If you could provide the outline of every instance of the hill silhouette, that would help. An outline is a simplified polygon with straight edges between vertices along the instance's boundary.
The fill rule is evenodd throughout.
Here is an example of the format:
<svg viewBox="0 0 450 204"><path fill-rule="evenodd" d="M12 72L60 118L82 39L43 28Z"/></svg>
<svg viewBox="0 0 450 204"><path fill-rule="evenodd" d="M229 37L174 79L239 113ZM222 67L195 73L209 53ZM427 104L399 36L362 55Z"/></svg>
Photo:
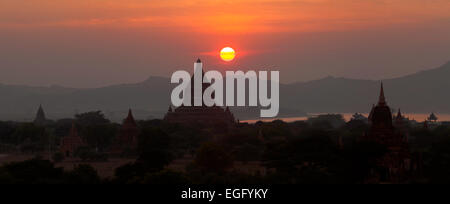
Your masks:
<svg viewBox="0 0 450 204"><path fill-rule="evenodd" d="M377 101L378 94L380 85L380 81L370 80L360 80L341 78L328 77L319 80L302 83L297 83L286 85L281 94L283 105L288 107L300 105L302 109L308 112L368 112L372 104ZM393 108L401 108L404 112L425 113L434 112L446 113L450 113L450 97L448 93L450 88L450 82L448 78L450 75L450 62L438 68L420 72L402 77L384 80L386 95L388 102Z"/></svg>
<svg viewBox="0 0 450 204"><path fill-rule="evenodd" d="M57 86L43 87L37 87L0 84L0 120L11 120L32 121L38 107L41 103L50 119L71 117L76 113L95 110L101 110L110 118L115 121L120 121L126 114L127 109L132 107L138 119L161 118L167 110L170 99L170 94L173 87L170 83L169 78L159 77L150 77L141 83L116 85L99 88L85 89L69 88ZM377 101L380 81L329 77L313 81L280 85L280 116L300 116L307 112L311 113L326 112L334 113L347 112L368 112L372 104ZM450 62L438 68L420 72L402 77L383 80L388 102L392 108L401 108L404 112L425 113L433 112L444 113L450 113L450 96L448 92L450 88ZM259 111L251 110L233 109L239 119L248 119L256 116Z"/></svg>

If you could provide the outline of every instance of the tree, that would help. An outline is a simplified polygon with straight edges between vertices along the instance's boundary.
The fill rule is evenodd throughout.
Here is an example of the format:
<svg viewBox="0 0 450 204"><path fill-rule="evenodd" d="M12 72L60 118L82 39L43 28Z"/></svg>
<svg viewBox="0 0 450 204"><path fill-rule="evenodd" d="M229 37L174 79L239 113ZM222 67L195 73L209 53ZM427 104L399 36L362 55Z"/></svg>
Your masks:
<svg viewBox="0 0 450 204"><path fill-rule="evenodd" d="M436 122L438 119L438 117L433 113L432 112L428 118L428 121Z"/></svg>
<svg viewBox="0 0 450 204"><path fill-rule="evenodd" d="M158 171L162 169L172 161L173 157L169 149L170 139L166 133L159 128L148 127L144 127L139 135L138 142L138 152L139 156L137 161L143 163L148 168L153 170Z"/></svg>
<svg viewBox="0 0 450 204"><path fill-rule="evenodd" d="M96 149L101 151L109 146L114 138L118 129L116 125L111 124L109 120L105 118L104 114L100 111L96 111L92 112L89 112L75 115L76 121L77 119L77 124L81 126L81 134L85 140L91 147L95 147Z"/></svg>
<svg viewBox="0 0 450 204"><path fill-rule="evenodd" d="M15 124L14 124L10 122L6 122L0 121L0 143L13 144L14 144L17 142L13 136L13 134L15 131Z"/></svg>
<svg viewBox="0 0 450 204"><path fill-rule="evenodd" d="M427 160L427 165L425 171L426 176L430 179L431 183L444 184L450 182L450 139L446 138L448 139L441 140L435 143L430 147L432 147L426 156Z"/></svg>
<svg viewBox="0 0 450 204"><path fill-rule="evenodd" d="M233 167L233 161L231 156L228 152L227 153L223 147L214 143L204 143L199 149L196 155L195 160L195 164L199 166L202 169L206 171L219 172L223 172Z"/></svg>
<svg viewBox="0 0 450 204"><path fill-rule="evenodd" d="M257 146L249 144L242 144L244 145L240 145L234 148L233 151L234 158L236 158L236 160L245 162L252 161L259 161L261 157L263 149L264 148L260 148Z"/></svg>
<svg viewBox="0 0 450 204"><path fill-rule="evenodd" d="M53 162L58 163L62 162L64 159L64 154L60 152L57 152L52 156Z"/></svg>
<svg viewBox="0 0 450 204"><path fill-rule="evenodd" d="M23 123L16 128L12 136L12 137L15 141L12 143L16 145L21 145L21 149L22 151L31 152L36 152L41 151L45 148L47 148L50 142L51 138L49 133L47 129L43 127L37 126L32 123Z"/></svg>
<svg viewBox="0 0 450 204"><path fill-rule="evenodd" d="M288 147L289 147L288 143L280 141L274 141L276 142L271 142L266 144L266 148L264 152L262 157L263 165L269 169L273 168L277 170L277 172L291 172L295 170L295 166L294 162L290 157L291 155Z"/></svg>
<svg viewBox="0 0 450 204"><path fill-rule="evenodd" d="M171 184L175 185L184 184L189 184L190 182L186 175L180 172L176 172L171 170L161 170L163 171L153 173L149 173L144 176L140 183L145 184L160 184L167 185Z"/></svg>
<svg viewBox="0 0 450 204"><path fill-rule="evenodd" d="M263 165L270 169L271 168L276 170L275 173L268 178L271 182L280 183L345 183L348 173L349 166L351 165L351 160L346 158L342 151L338 147L337 143L331 139L341 133L337 131L326 131L318 129L304 129L297 137L289 140L281 141L275 141L267 144L266 149L263 155Z"/></svg>
<svg viewBox="0 0 450 204"><path fill-rule="evenodd" d="M274 168L279 172L293 173L305 166L313 167L311 166L329 167L339 158L337 146L330 138L332 136L331 132L311 129L312 130L306 130L297 138L287 141L281 141L267 144L266 151L264 152L263 159L265 166L269 168Z"/></svg>
<svg viewBox="0 0 450 204"><path fill-rule="evenodd" d="M0 167L0 184L14 184L15 181L11 174L9 174L9 172L4 168Z"/></svg>
<svg viewBox="0 0 450 204"><path fill-rule="evenodd" d="M89 112L80 114L76 114L75 117L77 121L77 123L81 125L82 126L102 125L110 123L110 121L109 120L105 118L104 114L100 111L92 111L94 112Z"/></svg>
<svg viewBox="0 0 450 204"><path fill-rule="evenodd" d="M14 144L19 145L17 144L21 144L26 140L28 140L33 143L38 143L41 139L45 133L45 128L36 126L32 123L24 123L20 125L15 129L15 130L12 137L15 139Z"/></svg>
<svg viewBox="0 0 450 204"><path fill-rule="evenodd" d="M328 114L324 115L320 115L316 117L308 118L308 123L313 124L311 125L323 129L338 128L343 126L346 122L342 115L340 114Z"/></svg>
<svg viewBox="0 0 450 204"><path fill-rule="evenodd" d="M47 160L35 159L25 161L21 162L16 162L8 164L3 167L4 171L13 179L13 183L24 184L30 184L61 183L64 175L64 172L62 168L55 168L53 163Z"/></svg>
<svg viewBox="0 0 450 204"><path fill-rule="evenodd" d="M170 143L170 139L166 133L159 128L152 127L154 125L150 125L142 128L142 129L138 137L138 158L136 162L127 164L120 167L115 170L115 182L120 183L142 183L142 178L147 175L160 171L173 160L173 156L169 150Z"/></svg>
<svg viewBox="0 0 450 204"><path fill-rule="evenodd" d="M74 119L60 119L55 122L53 126L54 131L53 132L56 138L59 139L65 136L69 133L71 128L74 121Z"/></svg>
<svg viewBox="0 0 450 204"><path fill-rule="evenodd" d="M103 124L101 125L92 125L86 126L82 128L82 134L84 139L91 147L95 147L96 150L102 151L108 147L112 142L116 134L117 130L118 129L116 125L112 124Z"/></svg>
<svg viewBox="0 0 450 204"><path fill-rule="evenodd" d="M362 141L356 143L344 150L344 154L346 161L350 161L350 164L346 166L348 167L346 177L348 181L355 182L362 182L368 175L371 169L377 168L376 164L373 162L377 159L385 155L388 151L386 146L375 142L369 141Z"/></svg>
<svg viewBox="0 0 450 204"><path fill-rule="evenodd" d="M98 174L97 172L92 166L88 165L77 165L72 171L68 172L66 176L65 183L74 184L99 184L101 183L101 179Z"/></svg>
<svg viewBox="0 0 450 204"><path fill-rule="evenodd" d="M89 147L80 147L75 151L74 156L75 156L79 158L83 161L107 161L109 156L103 153L99 153L95 151L91 150L93 149Z"/></svg>

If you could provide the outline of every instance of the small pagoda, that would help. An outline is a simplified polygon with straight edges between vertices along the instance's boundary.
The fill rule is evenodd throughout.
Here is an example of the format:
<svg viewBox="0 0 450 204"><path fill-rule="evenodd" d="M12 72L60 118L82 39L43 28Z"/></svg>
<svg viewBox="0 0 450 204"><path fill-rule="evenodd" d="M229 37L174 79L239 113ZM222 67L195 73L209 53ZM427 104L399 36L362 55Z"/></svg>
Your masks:
<svg viewBox="0 0 450 204"><path fill-rule="evenodd" d="M62 138L60 142L60 152L64 154L65 157L74 157L75 152L81 147L86 146L86 145L82 139L78 134L78 132L75 124L73 121L72 126L69 135Z"/></svg>
<svg viewBox="0 0 450 204"><path fill-rule="evenodd" d="M47 119L43 108L42 105L39 105L38 112L37 110L36 116L33 122L36 125L40 126L44 126L50 123L51 121Z"/></svg>
<svg viewBox="0 0 450 204"><path fill-rule="evenodd" d="M130 109L126 118L123 122L118 135L110 149L110 154L118 156L124 156L127 154L131 154L131 155L135 153L137 148L138 142L139 129L135 120L132 113L132 110Z"/></svg>

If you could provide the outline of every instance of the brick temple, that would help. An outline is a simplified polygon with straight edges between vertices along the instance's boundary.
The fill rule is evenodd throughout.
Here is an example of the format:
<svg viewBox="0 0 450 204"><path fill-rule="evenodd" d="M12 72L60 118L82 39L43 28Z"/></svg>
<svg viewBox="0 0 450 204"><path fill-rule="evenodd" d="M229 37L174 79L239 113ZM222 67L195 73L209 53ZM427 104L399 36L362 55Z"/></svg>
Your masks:
<svg viewBox="0 0 450 204"><path fill-rule="evenodd" d="M79 148L86 145L82 139L78 134L78 132L75 123L72 123L72 126L69 135L62 138L60 142L60 152L62 152L63 153L65 157L73 157L78 148Z"/></svg>
<svg viewBox="0 0 450 204"><path fill-rule="evenodd" d="M131 109L130 109L127 116L124 120L119 132L119 133L111 148L110 153L110 154L115 155L119 155L123 156L125 154L133 154L136 152L138 141L139 129L137 124L133 116Z"/></svg>
<svg viewBox="0 0 450 204"><path fill-rule="evenodd" d="M400 111L395 118L391 112L391 108L387 104L385 97L383 84L381 84L381 89L378 104L374 105L369 116L369 123L370 127L368 133L363 137L367 141L371 141L386 146L388 152L382 157L377 159L374 162L377 168L372 170L368 179L372 183L404 183L410 180L419 167L419 162L414 158L410 152L407 135L403 130L404 123L404 119Z"/></svg>

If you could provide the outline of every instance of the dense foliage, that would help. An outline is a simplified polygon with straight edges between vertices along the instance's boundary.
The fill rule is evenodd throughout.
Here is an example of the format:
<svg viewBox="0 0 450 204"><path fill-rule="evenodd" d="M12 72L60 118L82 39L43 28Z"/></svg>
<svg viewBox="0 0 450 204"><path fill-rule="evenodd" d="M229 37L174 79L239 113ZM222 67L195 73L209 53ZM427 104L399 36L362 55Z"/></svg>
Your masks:
<svg viewBox="0 0 450 204"><path fill-rule="evenodd" d="M160 120L137 121L140 130L136 160L116 169L114 178L101 179L96 170L88 165L80 165L71 170L65 170L55 167L54 163L62 162L65 158L56 151L61 137L67 135L74 121L81 135L89 145L78 150L76 155L81 161L102 162L108 161L107 150L118 133L120 125L105 119L101 112L91 112L78 115L73 119L66 119L53 122L43 127L30 123L0 122L0 152L15 152L37 154L48 149L53 150L52 161L43 160L38 158L21 162L7 163L0 167L0 183L94 183L181 184L189 183L200 184L268 184L337 183L362 183L373 165L370 161L384 154L388 150L384 146L374 143L360 141L359 138L367 131L368 125L363 121L344 122L341 116L330 115L303 122L286 123L281 121L275 121L267 123L259 122L255 124L240 124L233 132L220 134L206 131L200 127L184 127L179 125L167 124ZM450 126L440 125L428 128L419 125L409 125L408 129L411 152L422 155L424 169L421 176L410 182L425 183L450 183ZM174 160L181 159L189 155L191 163L183 170L174 170L168 167ZM256 165L267 170L245 171L248 165Z"/></svg>

